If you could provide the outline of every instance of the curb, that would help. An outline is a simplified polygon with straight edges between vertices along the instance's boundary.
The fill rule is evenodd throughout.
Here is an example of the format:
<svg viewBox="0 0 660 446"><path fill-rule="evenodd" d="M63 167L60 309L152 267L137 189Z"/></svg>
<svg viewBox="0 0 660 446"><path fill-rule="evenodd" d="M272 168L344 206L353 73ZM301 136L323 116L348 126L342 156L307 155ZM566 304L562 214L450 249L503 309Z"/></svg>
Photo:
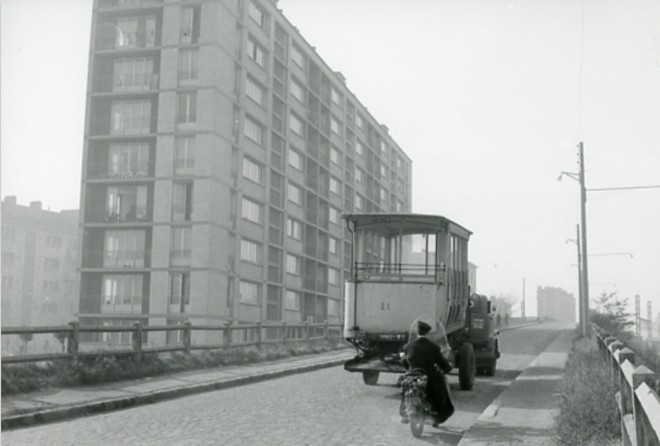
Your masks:
<svg viewBox="0 0 660 446"><path fill-rule="evenodd" d="M344 363L346 359L335 359L327 362L296 367L291 369L260 373L219 381L200 384L196 384L170 389L154 391L132 396L115 398L73 405L12 416L2 419L1 424L2 431L62 420L86 415L99 413L132 407L140 405L156 403L162 401L205 392L230 388L267 380L336 366Z"/></svg>

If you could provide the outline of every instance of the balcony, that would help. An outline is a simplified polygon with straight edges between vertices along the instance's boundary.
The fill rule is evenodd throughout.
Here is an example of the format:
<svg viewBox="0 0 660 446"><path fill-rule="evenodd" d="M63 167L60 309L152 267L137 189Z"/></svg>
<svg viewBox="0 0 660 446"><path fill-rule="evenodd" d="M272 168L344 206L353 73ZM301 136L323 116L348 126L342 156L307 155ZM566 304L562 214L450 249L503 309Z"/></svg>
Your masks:
<svg viewBox="0 0 660 446"><path fill-rule="evenodd" d="M118 7L125 8L129 8L139 6L159 6L163 4L163 0L99 0L99 9L117 8Z"/></svg>
<svg viewBox="0 0 660 446"><path fill-rule="evenodd" d="M143 268L147 265L145 261L146 255L145 249L126 249L124 250L108 251L104 252L103 259L103 268Z"/></svg>

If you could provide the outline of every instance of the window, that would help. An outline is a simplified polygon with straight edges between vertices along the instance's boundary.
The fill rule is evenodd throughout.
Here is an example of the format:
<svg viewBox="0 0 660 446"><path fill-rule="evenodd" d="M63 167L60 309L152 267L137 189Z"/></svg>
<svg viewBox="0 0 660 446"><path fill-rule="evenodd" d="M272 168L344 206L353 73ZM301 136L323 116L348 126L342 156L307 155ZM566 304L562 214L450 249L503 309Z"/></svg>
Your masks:
<svg viewBox="0 0 660 446"><path fill-rule="evenodd" d="M192 81L198 79L198 67L199 51L196 49L179 49L179 66L178 73L180 82L184 83L187 81Z"/></svg>
<svg viewBox="0 0 660 446"><path fill-rule="evenodd" d="M170 274L170 286L169 305L186 305L190 304L191 277L189 272L174 272Z"/></svg>
<svg viewBox="0 0 660 446"><path fill-rule="evenodd" d="M293 202L299 205L302 205L302 193L301 188L291 183L289 183L287 187L287 196L288 200Z"/></svg>
<svg viewBox="0 0 660 446"><path fill-rule="evenodd" d="M258 184L262 184L262 173L263 169L262 166L248 158L246 156L243 160L243 176L248 179Z"/></svg>
<svg viewBox="0 0 660 446"><path fill-rule="evenodd" d="M302 263L300 258L294 255L287 254L286 259L286 272L295 275L302 275Z"/></svg>
<svg viewBox="0 0 660 446"><path fill-rule="evenodd" d="M114 61L113 78L113 91L133 91L146 90L150 89L153 75L153 60L149 58L134 58L118 59Z"/></svg>
<svg viewBox="0 0 660 446"><path fill-rule="evenodd" d="M361 129L365 128L364 127L364 118L359 114L357 114L356 121L357 127Z"/></svg>
<svg viewBox="0 0 660 446"><path fill-rule="evenodd" d="M329 212L329 218L332 223L340 224L340 212L335 208L331 206L330 205Z"/></svg>
<svg viewBox="0 0 660 446"><path fill-rule="evenodd" d="M335 299L328 299L328 315L333 316L339 316L340 308L340 301Z"/></svg>
<svg viewBox="0 0 660 446"><path fill-rule="evenodd" d="M103 266L109 268L142 268L145 264L145 231L139 230L110 230L105 232L104 247L104 257Z"/></svg>
<svg viewBox="0 0 660 446"><path fill-rule="evenodd" d="M292 113L291 113L289 117L289 127L292 131L301 136L304 136L304 125L302 121L302 120Z"/></svg>
<svg viewBox="0 0 660 446"><path fill-rule="evenodd" d="M194 7L186 7L181 10L181 25L180 30L181 43L187 44L196 43L199 41L200 33L200 6Z"/></svg>
<svg viewBox="0 0 660 446"><path fill-rule="evenodd" d="M328 280L329 284L335 285L339 285L339 272L337 269L329 267L328 270Z"/></svg>
<svg viewBox="0 0 660 446"><path fill-rule="evenodd" d="M113 143L109 145L107 174L111 177L144 177L148 176L149 166L149 143Z"/></svg>
<svg viewBox="0 0 660 446"><path fill-rule="evenodd" d="M259 105L264 106L265 102L265 88L249 76L246 79L246 96L253 100Z"/></svg>
<svg viewBox="0 0 660 446"><path fill-rule="evenodd" d="M301 307L301 294L302 293L290 290L285 291L285 308L288 310L300 311Z"/></svg>
<svg viewBox="0 0 660 446"><path fill-rule="evenodd" d="M341 166L341 155L339 151L333 147L333 148L330 149L330 158L331 162L340 166Z"/></svg>
<svg viewBox="0 0 660 446"><path fill-rule="evenodd" d="M248 13L249 17L263 29L266 29L267 26L266 17L261 7L256 4L252 1L250 1L248 7Z"/></svg>
<svg viewBox="0 0 660 446"><path fill-rule="evenodd" d="M247 53L248 57L255 61L257 64L263 68L266 68L266 59L267 53L265 49L259 44L256 41L252 36L249 36L247 43Z"/></svg>
<svg viewBox="0 0 660 446"><path fill-rule="evenodd" d="M46 245L50 247L57 248L61 247L61 241L62 243L61 237L53 235L46 235ZM14 228L11 228L12 240L14 237L15 232Z"/></svg>
<svg viewBox="0 0 660 446"><path fill-rule="evenodd" d="M300 67L304 69L305 67L305 57L302 52L297 46L293 45L291 51L291 57L294 62Z"/></svg>
<svg viewBox="0 0 660 446"><path fill-rule="evenodd" d="M172 217L172 221L190 221L192 213L192 196L193 184L190 182L176 182L173 184Z"/></svg>
<svg viewBox="0 0 660 446"><path fill-rule="evenodd" d="M8 227L3 225L1 229L1 232L2 240L7 240L7 241L11 240L15 240L15 228L11 227ZM47 242L48 240L48 235L46 238Z"/></svg>
<svg viewBox="0 0 660 446"><path fill-rule="evenodd" d="M195 164L195 136L180 136L175 138L175 170L180 170L193 168Z"/></svg>
<svg viewBox="0 0 660 446"><path fill-rule="evenodd" d="M380 190L380 199L381 201L385 201L387 198L387 192L385 188L381 187Z"/></svg>
<svg viewBox="0 0 660 446"><path fill-rule="evenodd" d="M172 242L171 261L173 265L185 265L189 264L191 256L191 247L192 229L189 227L172 227Z"/></svg>
<svg viewBox="0 0 660 446"><path fill-rule="evenodd" d="M380 167L380 173L383 178L386 178L387 176L387 168L385 164L381 164Z"/></svg>
<svg viewBox="0 0 660 446"><path fill-rule="evenodd" d="M290 218L287 218L287 235L292 238L298 240L302 240L302 224L299 222Z"/></svg>
<svg viewBox="0 0 660 446"><path fill-rule="evenodd" d="M127 48L150 47L155 46L156 40L156 16L140 16L138 17L121 17L117 19L115 30L115 48Z"/></svg>
<svg viewBox="0 0 660 446"><path fill-rule="evenodd" d="M330 191L336 194L341 194L341 189L339 181L335 178L334 177L330 177L329 185Z"/></svg>
<svg viewBox="0 0 660 446"><path fill-rule="evenodd" d="M337 239L333 237L329 237L329 252L332 254L338 255L338 245L339 241Z"/></svg>
<svg viewBox="0 0 660 446"><path fill-rule="evenodd" d="M197 92L179 92L177 98L177 124L190 124L196 122L196 112L197 104L196 106Z"/></svg>
<svg viewBox="0 0 660 446"><path fill-rule="evenodd" d="M264 130L263 126L252 118L246 115L244 125L244 132L245 136L263 146L264 140Z"/></svg>
<svg viewBox="0 0 660 446"><path fill-rule="evenodd" d="M297 81L293 78L291 78L290 87L290 91L292 95L293 96L298 100L304 104L305 102L305 90L303 86Z"/></svg>
<svg viewBox="0 0 660 446"><path fill-rule="evenodd" d="M364 147L362 143L358 140L357 142L356 140L356 153L363 156L364 154Z"/></svg>
<svg viewBox="0 0 660 446"><path fill-rule="evenodd" d="M123 186L109 186L106 193L106 217L108 221L147 221L147 186L142 186L127 185Z"/></svg>
<svg viewBox="0 0 660 446"><path fill-rule="evenodd" d="M360 210L364 210L364 199L361 195L357 194L356 193L355 202L356 209Z"/></svg>
<svg viewBox="0 0 660 446"><path fill-rule="evenodd" d="M143 276L138 274L126 275L113 275L103 275L102 302L102 312L127 312L131 313L133 309L119 308L115 306L137 306L134 311L140 314L141 310L143 289Z"/></svg>
<svg viewBox="0 0 660 446"><path fill-rule="evenodd" d="M151 129L151 104L150 100L145 99L143 100L127 100L113 101L111 107L111 134L143 134L150 133Z"/></svg>
<svg viewBox="0 0 660 446"><path fill-rule="evenodd" d="M331 89L331 98L332 102L341 107L341 97L338 91L333 87Z"/></svg>
<svg viewBox="0 0 660 446"><path fill-rule="evenodd" d="M258 305L260 300L260 288L259 284L245 281L241 280L239 287L240 303Z"/></svg>
<svg viewBox="0 0 660 446"><path fill-rule="evenodd" d="M355 173L355 178L358 183L363 183L364 179L364 172L361 168L357 167Z"/></svg>
<svg viewBox="0 0 660 446"><path fill-rule="evenodd" d="M339 121L333 116L332 116L330 121L331 129L332 132L338 135L341 133Z"/></svg>
<svg viewBox="0 0 660 446"><path fill-rule="evenodd" d="M242 198L242 207L241 214L242 218L253 222L258 224L262 224L262 206L255 202L246 198Z"/></svg>
<svg viewBox="0 0 660 446"><path fill-rule="evenodd" d="M387 146L385 142L386 141L381 141L380 146L382 154L383 153L387 153Z"/></svg>
<svg viewBox="0 0 660 446"><path fill-rule="evenodd" d="M288 164L295 168L302 171L303 165L302 155L300 153L293 149L289 148L288 153Z"/></svg>
<svg viewBox="0 0 660 446"><path fill-rule="evenodd" d="M399 200L397 200L396 205L396 211L399 212L403 211L403 203Z"/></svg>
<svg viewBox="0 0 660 446"><path fill-rule="evenodd" d="M241 239L240 252L241 260L248 262L255 263L261 263L261 245L246 239Z"/></svg>

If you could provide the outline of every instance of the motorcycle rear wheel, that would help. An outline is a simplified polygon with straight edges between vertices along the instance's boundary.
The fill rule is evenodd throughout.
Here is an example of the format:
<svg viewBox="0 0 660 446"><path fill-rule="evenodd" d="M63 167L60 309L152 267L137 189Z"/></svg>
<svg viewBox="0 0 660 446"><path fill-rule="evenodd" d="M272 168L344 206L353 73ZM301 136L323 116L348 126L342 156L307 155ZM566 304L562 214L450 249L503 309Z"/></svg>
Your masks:
<svg viewBox="0 0 660 446"><path fill-rule="evenodd" d="M414 415L410 415L410 427L412 435L416 438L420 438L423 432L425 419L424 415L416 414Z"/></svg>

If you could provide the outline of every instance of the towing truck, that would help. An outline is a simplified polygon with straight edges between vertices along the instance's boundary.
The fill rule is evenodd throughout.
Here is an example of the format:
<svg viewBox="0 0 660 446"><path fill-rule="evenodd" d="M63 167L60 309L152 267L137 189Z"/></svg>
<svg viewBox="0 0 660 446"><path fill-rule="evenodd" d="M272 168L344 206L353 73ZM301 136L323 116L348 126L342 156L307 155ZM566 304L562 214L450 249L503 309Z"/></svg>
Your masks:
<svg viewBox="0 0 660 446"><path fill-rule="evenodd" d="M460 389L472 390L477 371L487 375L494 375L499 354L498 333L494 328L491 304L486 296L471 293L468 281L468 242L471 232L443 216L405 213L370 213L366 214L347 214L342 216L352 237L351 270L345 285L344 338L356 348L358 355L344 364L345 371L362 373L365 384L374 386L378 381L380 373L405 373L399 354L401 349L411 338L409 331L412 324L420 317L434 326L428 337L439 342L446 358L458 368Z"/></svg>

